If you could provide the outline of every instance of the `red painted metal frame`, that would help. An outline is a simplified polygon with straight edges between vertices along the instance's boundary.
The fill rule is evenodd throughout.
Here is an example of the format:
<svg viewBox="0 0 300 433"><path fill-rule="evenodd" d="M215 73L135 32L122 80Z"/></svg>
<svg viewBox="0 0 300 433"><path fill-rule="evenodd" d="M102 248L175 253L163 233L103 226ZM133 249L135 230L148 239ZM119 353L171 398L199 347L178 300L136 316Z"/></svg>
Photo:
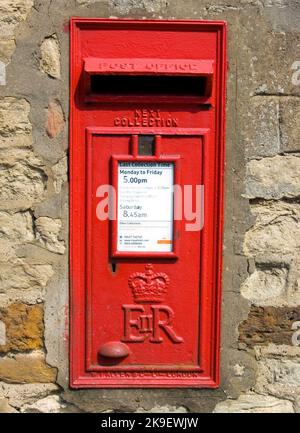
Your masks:
<svg viewBox="0 0 300 433"><path fill-rule="evenodd" d="M86 189L86 171L81 168L87 161L84 147L79 138L78 129L78 115L75 105L75 94L78 82L78 77L75 64L71 63L71 81L70 104L71 109L70 124L70 182L71 186L70 195L70 278L71 282L70 293L70 384L73 388L150 387L173 387L216 388L219 384L219 369L221 282L222 253L223 205L224 141L225 133L225 98L226 76L226 26L224 22L211 21L147 20L126 20L72 18L71 23L71 50L72 56L76 56L78 44L78 30L81 25L101 26L102 28L114 26L118 28L152 28L161 29L163 25L173 31L182 30L193 31L210 30L216 32L218 44L218 50L216 62L220 65L217 77L217 103L220 108L216 112L215 122L216 128L216 140L217 145L215 160L206 165L208 155L211 151L210 146L203 134L204 168L204 182L214 183L214 195L211 199L210 210L214 217L214 233L212 246L214 257L213 265L214 273L213 281L205 281L205 275L201 275L201 286L206 287L210 282L212 293L208 302L209 295L205 288L201 296L201 314L209 318L210 323L201 323L209 332L209 339L212 343L205 347L201 346L203 366L203 371L197 379L197 384L188 376L161 376L147 378L147 375L135 379L120 375L118 379L114 377L105 379L98 377L96 372L90 372L86 369L85 362L87 344L86 339L86 301L87 280L86 269L86 238L84 234L85 228L81 223L86 217L86 205L84 201ZM202 267L206 268L211 265L206 257L202 257ZM150 128L143 128L144 133L158 133ZM211 178L210 169L213 162L215 177ZM176 134L184 133L185 128L177 128ZM111 128L115 132L119 129L125 132L123 128ZM193 98L187 98L187 103L191 103ZM195 103L199 103L199 98L195 98ZM207 240L202 239L201 245ZM130 128L130 134L135 133ZM202 327L199 334L202 335ZM180 97L181 102L185 101Z"/></svg>

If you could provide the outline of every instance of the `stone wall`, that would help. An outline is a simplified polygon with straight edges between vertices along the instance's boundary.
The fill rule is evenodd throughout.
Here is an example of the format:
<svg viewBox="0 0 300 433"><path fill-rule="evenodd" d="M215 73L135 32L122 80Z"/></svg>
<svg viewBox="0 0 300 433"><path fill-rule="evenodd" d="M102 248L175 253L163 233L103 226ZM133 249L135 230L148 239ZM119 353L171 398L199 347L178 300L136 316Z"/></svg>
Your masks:
<svg viewBox="0 0 300 433"><path fill-rule="evenodd" d="M0 9L0 302L0 412L161 411L222 412L300 412L300 349L296 322L300 320L300 65L300 6L297 0L118 0L1 0ZM68 388L68 117L68 21L70 16L156 18L222 19L228 21L229 37L229 72L228 81L223 295L222 384L219 390L88 390L73 391Z"/></svg>

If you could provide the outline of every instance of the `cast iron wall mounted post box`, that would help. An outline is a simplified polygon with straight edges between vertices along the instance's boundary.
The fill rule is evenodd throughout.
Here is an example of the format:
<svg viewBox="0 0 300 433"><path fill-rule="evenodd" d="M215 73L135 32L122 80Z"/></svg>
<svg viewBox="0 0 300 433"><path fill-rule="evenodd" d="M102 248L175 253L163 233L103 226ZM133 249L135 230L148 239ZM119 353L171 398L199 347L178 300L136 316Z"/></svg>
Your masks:
<svg viewBox="0 0 300 433"><path fill-rule="evenodd" d="M224 137L226 50L225 22L201 21L162 21L73 18L71 22L71 120L70 124L71 242L71 386L76 388L99 387L218 387L219 381L220 306Z"/></svg>

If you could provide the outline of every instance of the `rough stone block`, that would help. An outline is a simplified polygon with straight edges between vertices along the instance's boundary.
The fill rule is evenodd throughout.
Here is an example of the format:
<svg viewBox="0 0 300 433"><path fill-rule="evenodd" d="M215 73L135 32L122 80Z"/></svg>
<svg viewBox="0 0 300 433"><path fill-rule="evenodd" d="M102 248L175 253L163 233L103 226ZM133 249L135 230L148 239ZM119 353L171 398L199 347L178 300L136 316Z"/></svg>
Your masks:
<svg viewBox="0 0 300 433"><path fill-rule="evenodd" d="M6 326L4 322L2 321L0 321L0 347L4 345L6 345Z"/></svg>
<svg viewBox="0 0 300 433"><path fill-rule="evenodd" d="M38 288L45 287L47 283L53 274L53 270L50 264L33 263L29 263L22 259L16 259L15 261L8 263L0 263L0 293L5 292L10 289L20 289L24 290L29 289L34 289Z"/></svg>
<svg viewBox="0 0 300 433"><path fill-rule="evenodd" d="M45 194L47 177L40 164L40 160L34 159L20 162L2 162L0 165L0 201L3 209L25 210L31 207L36 201L41 201Z"/></svg>
<svg viewBox="0 0 300 433"><path fill-rule="evenodd" d="M9 403L8 399L0 397L0 414L3 413L17 413L17 412L14 408L9 405Z"/></svg>
<svg viewBox="0 0 300 433"><path fill-rule="evenodd" d="M87 5L95 3L100 1L102 0L76 0L76 3L83 6L87 6Z"/></svg>
<svg viewBox="0 0 300 433"><path fill-rule="evenodd" d="M68 162L67 157L64 157L58 161L53 167L52 165L52 171L54 176L54 180L53 180L55 192L58 194L61 190L64 183L67 182L68 178L67 174L68 172Z"/></svg>
<svg viewBox="0 0 300 433"><path fill-rule="evenodd" d="M257 96L249 99L246 105L243 101L243 107L239 111L239 121L243 126L240 132L242 140L244 144L246 157L248 158L270 156L276 155L280 150L279 123L279 105L278 98L274 97Z"/></svg>
<svg viewBox="0 0 300 433"><path fill-rule="evenodd" d="M256 376L256 362L252 354L244 350L237 350L234 346L222 354L223 358L223 362L221 378L221 388L226 390L226 397L234 399L238 398L240 394L252 387ZM235 345L238 337L238 323L230 329L225 326L223 321L223 341L228 339L230 334L234 334L233 344ZM228 316L230 316L230 320L232 321L232 310L228 311Z"/></svg>
<svg viewBox="0 0 300 433"><path fill-rule="evenodd" d="M12 213L12 212L0 212L0 238L9 240L16 243L21 242L28 242L33 241L34 237L32 216L29 211L23 212Z"/></svg>
<svg viewBox="0 0 300 433"><path fill-rule="evenodd" d="M283 345L278 346L273 344L266 347L255 346L255 351L258 362L258 369L257 380L255 388L259 393L266 394L270 394L279 398L285 398L294 399L298 397L300 392L300 347Z"/></svg>
<svg viewBox="0 0 300 433"><path fill-rule="evenodd" d="M32 142L32 127L29 119L30 105L25 99L21 98L21 99L10 97L0 98L0 149L8 149L12 147L23 148L27 148L31 146Z"/></svg>
<svg viewBox="0 0 300 433"><path fill-rule="evenodd" d="M0 86L5 86L6 84L6 64L2 61L0 59Z"/></svg>
<svg viewBox="0 0 300 433"><path fill-rule="evenodd" d="M266 256L275 255L281 256L287 254L293 254L300 249L300 205L296 203L276 202L271 201L251 205L251 212L256 218L255 224L247 232L245 236L244 247L244 251L247 256L254 256L261 254Z"/></svg>
<svg viewBox="0 0 300 433"><path fill-rule="evenodd" d="M299 397L295 399L295 413L300 413L300 397Z"/></svg>
<svg viewBox="0 0 300 433"><path fill-rule="evenodd" d="M56 34L46 38L42 43L40 48L41 52L40 69L51 77L53 78L60 79L61 75L60 56L60 49L58 40Z"/></svg>
<svg viewBox="0 0 300 433"><path fill-rule="evenodd" d="M31 404L26 404L22 407L21 412L30 413L61 413L65 406L65 405L60 402L60 400L59 396L55 395L51 395L37 401Z"/></svg>
<svg viewBox="0 0 300 433"><path fill-rule="evenodd" d="M269 8L260 9L262 13L256 14L255 19L245 11L244 16L239 22L240 44L242 46L243 54L241 61L245 69L239 71L245 74L243 82L241 84L246 87L247 91L251 89L253 94L266 95L286 95L291 94L300 95L300 88L293 83L293 71L292 66L295 60L299 60L299 41L296 26L293 33L283 18L280 25L286 24L284 31L270 31L271 26L277 27L277 23L273 21L279 18L279 11L292 11L290 6L286 8L277 8L272 17L266 15ZM296 11L299 13L299 7L295 7ZM243 31L240 30L243 26Z"/></svg>
<svg viewBox="0 0 300 433"><path fill-rule="evenodd" d="M294 411L292 403L288 401L269 396L264 396L256 394L245 394L240 396L237 400L225 400L224 402L218 403L213 412L216 413L293 413Z"/></svg>
<svg viewBox="0 0 300 433"><path fill-rule="evenodd" d="M6 36L4 37L13 36L15 29L18 24L26 19L33 5L33 0L1 0L0 7L0 36Z"/></svg>
<svg viewBox="0 0 300 433"><path fill-rule="evenodd" d="M10 62L11 58L16 46L15 40L10 38L6 39L0 38L0 59L3 63L7 64ZM1 18L0 21L1 23Z"/></svg>
<svg viewBox="0 0 300 433"><path fill-rule="evenodd" d="M43 334L44 330L43 319L43 305L28 305L20 303L14 303L5 308L0 308L0 320L6 325L6 342L0 346L0 353L3 353L11 351L28 351L43 348Z"/></svg>
<svg viewBox="0 0 300 433"><path fill-rule="evenodd" d="M261 0L260 3L264 8L262 11L264 16L272 23L272 27L275 31L279 32L283 31L285 32L292 33L297 32L300 15L299 5L298 0Z"/></svg>
<svg viewBox="0 0 300 433"><path fill-rule="evenodd" d="M9 305L12 303L25 303L28 305L35 305L36 303L40 303L44 302L45 294L44 290L40 289L22 290L11 289L6 291L5 293L0 293L0 304L4 307Z"/></svg>
<svg viewBox="0 0 300 433"><path fill-rule="evenodd" d="M6 239L0 238L0 268L1 266L1 262L7 262L11 260L15 259L15 246L16 246L14 242Z"/></svg>
<svg viewBox="0 0 300 433"><path fill-rule="evenodd" d="M181 406L182 407L178 407L167 405L163 406L161 405L155 405L152 409L146 410L142 408L137 409L135 412L136 413L186 413L188 412L186 408Z"/></svg>
<svg viewBox="0 0 300 433"><path fill-rule="evenodd" d="M241 287L241 292L244 297L256 305L273 305L279 297L283 298L285 294L287 283L288 270L284 268L278 268L270 267L268 268L255 270L244 282Z"/></svg>
<svg viewBox="0 0 300 433"><path fill-rule="evenodd" d="M155 0L157 1L149 0L109 0L109 4L112 10L116 13L121 15L125 15L129 13L133 10L137 10L139 9L145 12L150 13L159 13L163 12L163 10L167 8L168 4L165 0ZM96 0L79 0L79 2L83 3L94 3Z"/></svg>
<svg viewBox="0 0 300 433"><path fill-rule="evenodd" d="M300 195L300 157L294 156L275 156L271 158L264 158L260 160L252 160L247 163L246 172L246 192L245 197L250 199L254 198L275 199L299 197Z"/></svg>
<svg viewBox="0 0 300 433"><path fill-rule="evenodd" d="M28 354L18 354L0 358L0 380L12 383L42 383L55 382L56 378L56 369L51 367L46 364L44 354L39 351Z"/></svg>
<svg viewBox="0 0 300 433"><path fill-rule="evenodd" d="M54 384L50 383L43 383L21 384L9 384L2 382L0 385L0 394L7 398L12 406L18 409L22 406L26 404L33 404L37 400L41 399L54 392L58 391L58 387Z"/></svg>
<svg viewBox="0 0 300 433"><path fill-rule="evenodd" d="M46 130L47 134L51 139L57 137L55 136L59 135L63 128L65 124L64 116L62 108L59 102L57 101L50 101L48 106L46 122Z"/></svg>
<svg viewBox="0 0 300 433"><path fill-rule="evenodd" d="M300 151L300 98L292 97L287 97L285 98L280 98L280 124L281 146L283 151L287 152Z"/></svg>
<svg viewBox="0 0 300 433"><path fill-rule="evenodd" d="M293 323L300 319L300 306L294 307L262 307L252 306L247 319L239 325L239 342L251 347L259 345L265 345L269 343L291 345L292 345L292 336L294 332L292 328Z"/></svg>
<svg viewBox="0 0 300 433"><path fill-rule="evenodd" d="M45 217L41 217L36 219L35 224L37 231L36 235L40 242L50 251L60 254L64 254L65 248L64 242L58 239L62 224L60 219L56 219Z"/></svg>

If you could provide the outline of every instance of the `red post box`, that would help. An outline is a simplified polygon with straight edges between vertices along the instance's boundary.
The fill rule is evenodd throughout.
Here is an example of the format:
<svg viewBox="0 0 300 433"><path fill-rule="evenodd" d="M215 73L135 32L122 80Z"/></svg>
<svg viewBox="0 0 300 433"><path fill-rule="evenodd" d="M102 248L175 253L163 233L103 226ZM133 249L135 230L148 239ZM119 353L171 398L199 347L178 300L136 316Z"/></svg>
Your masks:
<svg viewBox="0 0 300 433"><path fill-rule="evenodd" d="M219 381L220 304L222 239L222 224L226 51L225 23L209 21L162 21L74 18L71 22L71 119L70 123L71 193L71 386L75 388L102 387L218 387Z"/></svg>

